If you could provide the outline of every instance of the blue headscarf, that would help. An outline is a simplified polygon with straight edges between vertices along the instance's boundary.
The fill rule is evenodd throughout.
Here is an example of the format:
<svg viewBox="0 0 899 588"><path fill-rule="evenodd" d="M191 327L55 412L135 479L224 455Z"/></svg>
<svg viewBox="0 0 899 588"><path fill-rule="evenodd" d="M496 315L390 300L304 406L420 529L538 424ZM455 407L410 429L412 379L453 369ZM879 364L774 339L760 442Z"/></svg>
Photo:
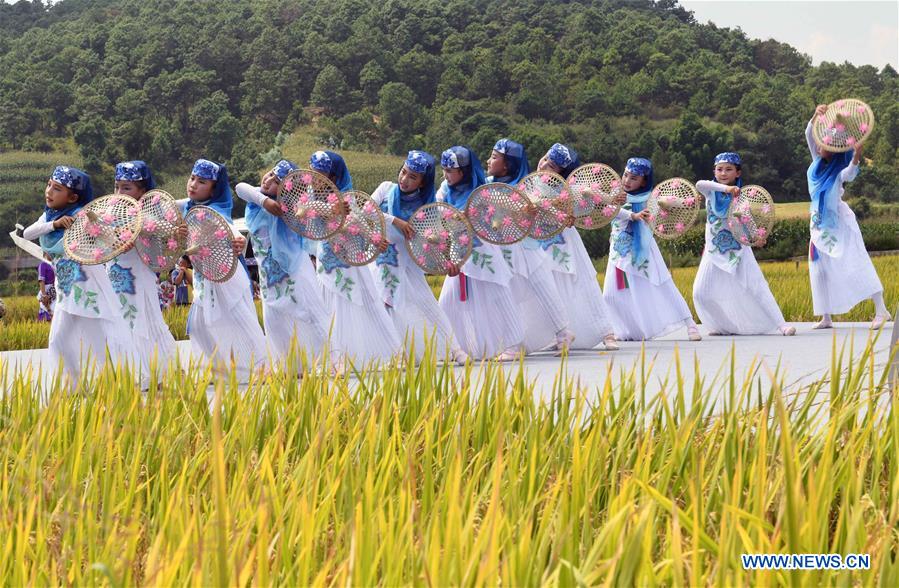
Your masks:
<svg viewBox="0 0 899 588"><path fill-rule="evenodd" d="M134 160L117 163L115 170L115 181L144 181L146 185L146 190L151 190L155 188L156 184L149 167L144 161L138 160Z"/></svg>
<svg viewBox="0 0 899 588"><path fill-rule="evenodd" d="M57 166L53 171L50 179L74 191L79 196L77 201L60 209L53 209L45 205L44 212L46 221L52 222L65 216L74 216L79 210L93 199L93 192L89 174L77 168L65 166ZM51 232L40 237L39 242L44 251L54 256L63 256L62 238L64 234L64 229L56 229Z"/></svg>
<svg viewBox="0 0 899 588"><path fill-rule="evenodd" d="M493 150L503 155L506 161L508 176L492 178L493 182L507 183L515 187L530 171L529 163L523 145L506 138L502 138L494 145Z"/></svg>
<svg viewBox="0 0 899 588"><path fill-rule="evenodd" d="M627 201L631 206L631 211L637 213L643 210L654 186L654 180L652 164L648 158L629 158L624 171L645 177L647 182L640 193L627 193ZM629 221L628 226L633 237L631 253L633 265L640 266L649 258L645 246L652 238L651 231L646 222L641 221ZM620 239L624 232L618 234Z"/></svg>
<svg viewBox="0 0 899 588"><path fill-rule="evenodd" d="M581 166L579 156L575 150L559 143L555 143L546 154L548 159L559 168L561 177L567 178L575 169Z"/></svg>
<svg viewBox="0 0 899 588"><path fill-rule="evenodd" d="M227 222L232 223L232 216L233 200L226 166L206 159L197 159L192 170L192 175L216 182L214 187L212 196L206 201L197 201L189 200L186 206L186 211L197 205L208 206L226 218Z"/></svg>
<svg viewBox="0 0 899 588"><path fill-rule="evenodd" d="M840 200L838 179L840 174L852 161L854 154L854 149L846 152L833 153L829 162L819 155L814 158L807 172L808 187L811 199L810 210L813 223L817 227L831 229L836 227L838 223L838 207Z"/></svg>
<svg viewBox="0 0 899 588"><path fill-rule="evenodd" d="M448 169L460 169L464 172L462 179L452 187L444 180L441 187L446 195L446 202L460 210L465 208L470 195L477 187L486 183L486 177L482 166L475 153L470 148L463 146L455 146L441 153L441 166Z"/></svg>
<svg viewBox="0 0 899 588"><path fill-rule="evenodd" d="M414 150L408 152L404 165L409 171L425 176L421 187L411 193L402 193L398 184L394 184L386 199L381 202L381 210L401 219L407 221L419 207L435 202L435 172L436 164L433 156L423 151Z"/></svg>
<svg viewBox="0 0 899 588"><path fill-rule="evenodd" d="M295 261L301 258L297 255L304 250L303 238L294 231L290 229L282 219L265 211L263 207L251 202L247 204L245 218L248 229L252 233L257 234L266 228L271 242L269 254L284 271L289 271ZM279 181L283 181L290 172L297 169L297 165L287 160L280 160L272 170ZM275 196L270 196L275 200Z"/></svg>
<svg viewBox="0 0 899 588"><path fill-rule="evenodd" d="M352 190L352 181L347 167L343 158L338 154L332 151L315 151L310 158L310 164L313 170L317 171L326 175L333 175L335 184L340 192Z"/></svg>

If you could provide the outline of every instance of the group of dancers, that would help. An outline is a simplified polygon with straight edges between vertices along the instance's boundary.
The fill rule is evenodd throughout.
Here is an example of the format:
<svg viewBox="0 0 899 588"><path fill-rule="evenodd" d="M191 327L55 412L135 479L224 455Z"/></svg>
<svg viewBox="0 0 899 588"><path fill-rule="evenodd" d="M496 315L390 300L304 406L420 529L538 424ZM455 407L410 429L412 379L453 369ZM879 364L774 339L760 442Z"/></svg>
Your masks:
<svg viewBox="0 0 899 588"><path fill-rule="evenodd" d="M235 195L246 202L246 221L259 269L264 329L259 325L247 272L239 268L224 282L211 282L196 271L187 328L193 352L220 365L233 365L242 378L303 351L309 356L328 357L337 370L346 365L388 360L411 349L421 359L427 340L437 355L461 364L471 359L511 360L532 352L578 349L618 349L618 341L646 341L684 328L690 341L702 340L688 305L676 287L647 222L649 213L644 207L655 185L652 163L643 157L628 158L621 181L620 211L612 222L608 265L601 290L596 271L577 230L572 225L550 240L527 239L512 245L495 245L475 238L469 260L448 272L437 300L404 244L414 233L409 219L421 206L440 201L463 211L474 189L491 181L515 186L531 171L523 145L503 138L495 144L484 169L474 151L464 146L451 146L437 159L424 151L410 150L395 181L384 181L370 196L384 214L388 233L373 264L352 267L336 256L329 242L304 239L284 222L285 208L278 201L279 185L298 165L283 159L263 175L258 186L238 182ZM61 238L78 211L94 197L89 176L77 168L58 166L46 183L44 215L24 231L25 239L37 239L55 266L57 302L49 338L50 357L74 377L81 375L85 359L128 361L145 381L157 366L166 366L176 355L175 341L164 320L157 298L157 276L132 249L103 265L84 265L66 257ZM786 322L749 246L736 240L725 222L729 208L744 182L740 155L725 151L710 162L716 179L695 185L706 201L705 247L693 291L696 314L712 335L795 334L795 328ZM857 176L861 147L846 153L827 152L811 139L811 120L806 131L812 162L807 173L811 203L809 267L815 313L823 318L814 328L832 327L831 318L870 298L877 309L871 328L879 328L891 318L884 303L882 286L866 250L854 215L842 198L845 184ZM183 213L198 205L209 206L231 223L233 196L225 165L201 158L194 163L186 188L188 198L178 201ZM115 192L139 199L156 186L151 171L143 161L127 161L115 166ZM307 166L329 178L342 193L353 189L352 177L342 156L332 151L315 151ZM537 167L566 177L581 164L574 148L556 143L540 159ZM244 251L246 240L232 227L232 244L236 255ZM438 187L438 164L444 177Z"/></svg>

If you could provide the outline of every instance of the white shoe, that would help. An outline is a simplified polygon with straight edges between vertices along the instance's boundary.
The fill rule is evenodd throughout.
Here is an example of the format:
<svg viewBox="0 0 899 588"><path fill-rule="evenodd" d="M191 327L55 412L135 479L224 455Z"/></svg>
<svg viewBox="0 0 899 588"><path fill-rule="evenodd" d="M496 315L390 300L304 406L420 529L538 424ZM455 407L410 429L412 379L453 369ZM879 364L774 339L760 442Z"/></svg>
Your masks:
<svg viewBox="0 0 899 588"><path fill-rule="evenodd" d="M783 336L794 336L796 333L796 328L790 325L784 325L780 327L780 331Z"/></svg>
<svg viewBox="0 0 899 588"><path fill-rule="evenodd" d="M889 313L886 315L875 315L873 322L872 320L871 329L874 330L878 330L882 328L886 322L890 321L892 317Z"/></svg>
<svg viewBox="0 0 899 588"><path fill-rule="evenodd" d="M575 334L567 328L564 328L556 334L556 343L554 349L558 351L564 351L568 349L570 345L576 338Z"/></svg>
<svg viewBox="0 0 899 588"><path fill-rule="evenodd" d="M505 351L494 357L494 360L500 362L507 362L516 360L520 356L516 353L511 352Z"/></svg>
<svg viewBox="0 0 899 588"><path fill-rule="evenodd" d="M603 342L605 350L614 351L619 350L620 348L615 339L614 335L610 335L603 339Z"/></svg>
<svg viewBox="0 0 899 588"><path fill-rule="evenodd" d="M688 336L690 341L701 341L702 337L697 327L696 326L688 327Z"/></svg>
<svg viewBox="0 0 899 588"><path fill-rule="evenodd" d="M468 354L461 350L462 349L458 349L452 352L452 359L455 364L461 366L465 365L469 358Z"/></svg>
<svg viewBox="0 0 899 588"><path fill-rule="evenodd" d="M829 329L833 327L832 320L828 318L824 318L812 327L814 329Z"/></svg>

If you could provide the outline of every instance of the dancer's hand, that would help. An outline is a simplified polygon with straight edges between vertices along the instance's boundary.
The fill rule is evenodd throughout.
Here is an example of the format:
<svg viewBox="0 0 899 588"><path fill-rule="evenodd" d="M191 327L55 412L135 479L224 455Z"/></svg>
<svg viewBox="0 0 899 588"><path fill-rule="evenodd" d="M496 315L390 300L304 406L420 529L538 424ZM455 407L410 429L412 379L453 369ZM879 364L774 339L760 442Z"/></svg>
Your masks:
<svg viewBox="0 0 899 588"><path fill-rule="evenodd" d="M283 216L285 211L282 207L281 203L271 198L266 198L263 202L263 208L270 214L279 217Z"/></svg>
<svg viewBox="0 0 899 588"><path fill-rule="evenodd" d="M70 216L63 216L53 221L53 229L66 229L70 228L74 221L74 218Z"/></svg>
<svg viewBox="0 0 899 588"><path fill-rule="evenodd" d="M232 241L232 248L235 255L241 255L245 249L246 243L246 238L242 237L234 237Z"/></svg>
<svg viewBox="0 0 899 588"><path fill-rule="evenodd" d="M414 230L409 223L397 217L395 217L392 224L403 234L406 239L411 239L414 235Z"/></svg>

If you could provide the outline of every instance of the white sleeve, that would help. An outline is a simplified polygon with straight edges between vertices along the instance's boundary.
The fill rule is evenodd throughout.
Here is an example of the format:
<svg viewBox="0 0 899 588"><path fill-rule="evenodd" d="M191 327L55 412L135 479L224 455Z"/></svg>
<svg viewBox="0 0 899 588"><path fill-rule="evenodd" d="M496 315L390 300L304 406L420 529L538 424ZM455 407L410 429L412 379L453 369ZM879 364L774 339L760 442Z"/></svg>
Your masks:
<svg viewBox="0 0 899 588"><path fill-rule="evenodd" d="M253 203L259 206L263 206L263 204L269 197L262 193L260 189L257 187L252 186L246 183L241 182L236 185L235 190L238 197L242 200L249 203Z"/></svg>
<svg viewBox="0 0 899 588"><path fill-rule="evenodd" d="M55 230L53 226L53 222L44 220L46 217L44 213L35 223L24 229L23 234L23 238L27 240L32 241Z"/></svg>
<svg viewBox="0 0 899 588"><path fill-rule="evenodd" d="M711 196L712 192L718 191L723 192L729 188L729 186L712 181L706 180L701 180L696 183L697 190L707 198Z"/></svg>
<svg viewBox="0 0 899 588"><path fill-rule="evenodd" d="M859 172L859 168L858 164L851 163L840 172L840 182L844 183L853 181L857 176Z"/></svg>
<svg viewBox="0 0 899 588"><path fill-rule="evenodd" d="M631 221L631 210L629 206L624 205L620 208L615 220L624 221Z"/></svg>
<svg viewBox="0 0 899 588"><path fill-rule="evenodd" d="M447 194L445 190L446 186L445 182L439 186L435 195L435 200L438 202L445 202Z"/></svg>
<svg viewBox="0 0 899 588"><path fill-rule="evenodd" d="M392 182L385 181L381 183L375 191L371 195L372 200L379 206L384 202L393 186ZM386 212L384 214L386 224L392 224L395 217Z"/></svg>
<svg viewBox="0 0 899 588"><path fill-rule="evenodd" d="M812 121L814 120L814 116L808 123L805 132L806 137L808 146L812 160L818 156L818 152L817 145L814 139L812 128Z"/></svg>

